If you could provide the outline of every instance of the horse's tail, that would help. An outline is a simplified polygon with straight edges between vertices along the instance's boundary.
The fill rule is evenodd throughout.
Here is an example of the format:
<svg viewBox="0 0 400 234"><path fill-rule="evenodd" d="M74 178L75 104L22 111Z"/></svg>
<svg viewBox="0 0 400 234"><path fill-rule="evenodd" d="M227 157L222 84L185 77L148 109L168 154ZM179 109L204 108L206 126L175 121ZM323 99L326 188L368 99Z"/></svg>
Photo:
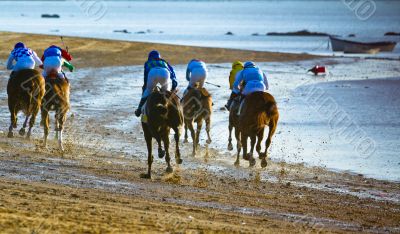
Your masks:
<svg viewBox="0 0 400 234"><path fill-rule="evenodd" d="M22 88L21 96L25 103L29 112L35 105L33 104L38 103L40 106L42 95L43 95L41 90L40 83L40 79L43 79L39 71L31 69L25 69L27 70L22 70L18 72L18 76L22 78L20 86L21 90Z"/></svg>

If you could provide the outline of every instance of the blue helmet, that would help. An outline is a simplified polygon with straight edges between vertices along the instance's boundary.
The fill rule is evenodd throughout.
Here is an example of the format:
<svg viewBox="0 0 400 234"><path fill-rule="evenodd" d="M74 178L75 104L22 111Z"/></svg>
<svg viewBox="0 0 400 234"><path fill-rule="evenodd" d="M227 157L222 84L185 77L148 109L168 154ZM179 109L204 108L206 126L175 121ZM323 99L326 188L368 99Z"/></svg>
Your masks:
<svg viewBox="0 0 400 234"><path fill-rule="evenodd" d="M160 53L156 50L152 50L149 54L148 57L149 61L151 59L160 59L161 57Z"/></svg>
<svg viewBox="0 0 400 234"><path fill-rule="evenodd" d="M27 47L23 44L25 43L19 42L15 44L14 49L21 48L25 48Z"/></svg>
<svg viewBox="0 0 400 234"><path fill-rule="evenodd" d="M256 67L255 63L251 61L247 61L246 63L245 61L244 68L252 68Z"/></svg>

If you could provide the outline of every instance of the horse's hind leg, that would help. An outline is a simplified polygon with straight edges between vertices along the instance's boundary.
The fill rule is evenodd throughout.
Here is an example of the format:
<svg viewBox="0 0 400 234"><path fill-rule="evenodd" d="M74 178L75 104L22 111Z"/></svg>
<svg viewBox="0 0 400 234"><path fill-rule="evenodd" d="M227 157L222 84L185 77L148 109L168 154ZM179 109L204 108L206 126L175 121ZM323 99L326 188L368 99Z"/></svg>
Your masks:
<svg viewBox="0 0 400 234"><path fill-rule="evenodd" d="M196 136L192 120L191 122L188 123L188 127L190 131L193 143L193 147L192 156L194 157L196 153L197 144L196 143Z"/></svg>
<svg viewBox="0 0 400 234"><path fill-rule="evenodd" d="M208 139L207 139L206 143L209 144L212 142L210 134L211 124L211 120L209 116L205 121L206 121L206 131Z"/></svg>
<svg viewBox="0 0 400 234"><path fill-rule="evenodd" d="M188 137L187 130L188 132L188 127L186 123L186 120L184 126L185 131L184 138L184 143L188 143Z"/></svg>
<svg viewBox="0 0 400 234"><path fill-rule="evenodd" d="M57 122L58 126L58 143L60 151L64 151L63 142L63 126L66 120L66 117L67 113L65 112L58 114L58 118L56 122Z"/></svg>
<svg viewBox="0 0 400 234"><path fill-rule="evenodd" d="M56 110L55 117L55 127L54 125L55 134L54 139L57 140L58 140L59 136L59 126L60 126L59 122L59 118L60 118L58 113L57 112Z"/></svg>
<svg viewBox="0 0 400 234"><path fill-rule="evenodd" d="M268 148L270 147L272 136L274 135L277 125L277 119L272 119L269 124L269 130L268 137L266 141L265 147L265 151L262 155L262 159L261 164L262 167L266 167L267 166L267 162L266 160Z"/></svg>
<svg viewBox="0 0 400 234"><path fill-rule="evenodd" d="M241 139L243 151L243 159L248 161L249 160L247 152L247 140L248 136L243 134L241 134Z"/></svg>
<svg viewBox="0 0 400 234"><path fill-rule="evenodd" d="M239 161L241 149L242 145L241 146L240 132L236 127L235 130L235 135L237 143L237 156L236 160L234 164L235 166L239 166L240 162Z"/></svg>
<svg viewBox="0 0 400 234"><path fill-rule="evenodd" d="M38 106L40 105L36 106L32 112L31 116L30 117L29 123L29 127L26 137L27 139L31 139L30 138L32 132L32 129L35 123L37 114L38 114L40 106Z"/></svg>
<svg viewBox="0 0 400 234"><path fill-rule="evenodd" d="M29 119L29 115L28 114L25 118L25 120L23 124L23 127L20 129L19 134L22 136L24 136L26 131L25 130Z"/></svg>
<svg viewBox="0 0 400 234"><path fill-rule="evenodd" d="M15 108L16 107L11 107L9 108L10 112L10 118L11 122L9 128L8 137L11 138L14 136L13 133L13 128L16 128L17 126L17 114Z"/></svg>
<svg viewBox="0 0 400 234"><path fill-rule="evenodd" d="M229 120L229 124L228 128L229 130L228 145L228 150L231 151L233 150L232 139L232 133L233 127L231 123L230 122Z"/></svg>
<svg viewBox="0 0 400 234"><path fill-rule="evenodd" d="M44 130L43 147L47 147L47 140L49 132L49 114L47 109L43 106L42 105L41 112L41 122L43 126Z"/></svg>
<svg viewBox="0 0 400 234"><path fill-rule="evenodd" d="M155 137L156 140L158 145L158 156L159 158L163 158L165 155L165 150L162 149L162 145L161 142L162 144L161 140L162 140L160 136Z"/></svg>
<svg viewBox="0 0 400 234"><path fill-rule="evenodd" d="M173 129L175 133L174 135L176 147L176 151L175 155L176 163L178 164L182 164L181 154L180 153L179 142L180 134L179 129L178 127L174 127Z"/></svg>
<svg viewBox="0 0 400 234"><path fill-rule="evenodd" d="M196 137L196 149L199 145L200 134L202 127L202 120L201 120L197 122Z"/></svg>
<svg viewBox="0 0 400 234"><path fill-rule="evenodd" d="M254 147L256 142L256 135L252 135L250 136L251 144L251 148L248 156L249 162L249 163L251 167L255 165L256 162L253 156Z"/></svg>
<svg viewBox="0 0 400 234"><path fill-rule="evenodd" d="M263 155L261 152L261 143L263 139L264 135L264 128L257 133L257 137L256 152L258 153L259 157L259 159L262 159L262 155Z"/></svg>
<svg viewBox="0 0 400 234"><path fill-rule="evenodd" d="M170 163L169 145L169 135L167 132L163 137L164 147L166 154L165 158L167 165L167 167L166 172L169 173L173 172L173 170Z"/></svg>
<svg viewBox="0 0 400 234"><path fill-rule="evenodd" d="M151 177L151 168L153 160L152 149L152 136L151 136L149 131L147 127L147 126L144 125L146 124L142 124L145 138L148 151L148 169L147 174L141 174L140 177L142 178L146 178L150 179Z"/></svg>

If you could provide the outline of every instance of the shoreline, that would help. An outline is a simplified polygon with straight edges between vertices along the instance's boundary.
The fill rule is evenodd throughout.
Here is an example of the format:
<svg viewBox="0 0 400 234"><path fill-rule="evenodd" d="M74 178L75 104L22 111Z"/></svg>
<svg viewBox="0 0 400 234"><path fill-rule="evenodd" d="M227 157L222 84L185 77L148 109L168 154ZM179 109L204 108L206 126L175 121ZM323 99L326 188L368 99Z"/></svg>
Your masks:
<svg viewBox="0 0 400 234"><path fill-rule="evenodd" d="M146 61L148 52L154 49L159 50L161 54L166 60L172 64L185 64L193 58L198 58L203 60L208 63L231 63L237 60L245 61L250 60L257 62L282 62L306 60L315 59L324 57L319 55L256 51L233 49L193 46L187 46L157 43L141 42L137 42L118 40L77 37L63 36L65 43L69 46L69 50L74 58L73 63L77 68L92 67L124 66L131 65L142 65ZM40 34L5 32L3 30L0 34L0 39L3 43L0 46L0 60L6 60L15 43L21 41L38 53L39 57L43 52L43 50L52 44L62 47L60 36Z"/></svg>

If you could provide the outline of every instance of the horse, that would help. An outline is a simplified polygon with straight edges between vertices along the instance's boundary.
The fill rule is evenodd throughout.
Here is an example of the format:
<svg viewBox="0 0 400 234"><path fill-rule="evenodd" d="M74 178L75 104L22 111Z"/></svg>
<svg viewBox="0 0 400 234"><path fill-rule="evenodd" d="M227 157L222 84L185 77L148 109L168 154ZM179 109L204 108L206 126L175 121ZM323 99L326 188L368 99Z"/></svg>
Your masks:
<svg viewBox="0 0 400 234"><path fill-rule="evenodd" d="M235 129L235 136L237 143L237 156L236 160L234 164L235 166L239 166L239 159L242 146L241 143L241 137L239 129L239 117L238 112L240 105L240 96L238 96L233 99L230 110L229 111L229 127L228 125L229 132L228 145L228 149L229 151L233 150L232 139L232 131L234 127Z"/></svg>
<svg viewBox="0 0 400 234"><path fill-rule="evenodd" d="M158 144L158 154L159 158L165 157L167 165L166 172L171 174L173 170L170 163L169 144L169 135L171 127L174 131L175 135L174 135L176 146L175 158L177 165L182 163L179 146L180 131L183 123L183 115L178 96L173 92L168 92L170 91L162 92L157 86L148 97L144 108L144 112L142 118L142 126L147 146L148 154L148 170L146 174L142 174L141 177L151 179L151 168L153 160L152 151L152 138L155 138ZM162 143L164 143L164 151L162 148Z"/></svg>
<svg viewBox="0 0 400 234"><path fill-rule="evenodd" d="M47 148L47 139L49 132L49 111L55 111L55 129L56 133L55 137L58 141L58 144L60 151L64 151L63 144L63 132L64 124L66 121L67 114L70 108L70 86L69 82L67 78L59 78L57 72L58 71L51 71L45 79L45 87L46 92L43 98L41 109L41 124L44 128L44 137L43 146Z"/></svg>
<svg viewBox="0 0 400 234"><path fill-rule="evenodd" d="M17 128L17 115L19 111L23 111L26 117L22 128L20 129L19 134L24 137L25 133L25 129L29 119L29 128L26 137L29 139L31 135L32 129L35 123L36 117L40 108L43 96L45 92L45 88L44 79L40 72L36 70L32 69L23 69L25 70L16 71L11 73L10 78L7 85L8 103L9 110L11 115L11 123L9 127L8 137L11 138L14 136L13 132L13 128Z"/></svg>
<svg viewBox="0 0 400 234"><path fill-rule="evenodd" d="M272 137L275 133L279 117L279 114L276 102L273 96L266 92L259 91L250 94L245 97L239 118L239 127L241 135L241 139L243 150L243 157L245 160L249 160L250 166L255 166L255 161L253 154L256 138L258 138L256 148L256 150L261 160L261 166L266 168L267 164L266 158L267 151L270 146ZM263 139L265 126L269 127L268 136L265 143L265 151L261 153L261 143ZM250 138L251 142L251 147L250 151L247 155L247 138Z"/></svg>
<svg viewBox="0 0 400 234"><path fill-rule="evenodd" d="M193 142L193 150L192 155L195 156L199 143L199 137L203 122L205 119L207 138L206 143L209 144L212 142L210 134L211 123L212 103L212 98L208 91L204 88L198 88L198 84L196 87L189 89L182 99L183 111L184 115L185 131L185 138L184 142L187 142L188 136L187 131L189 128ZM196 132L193 125L195 121L197 126Z"/></svg>

